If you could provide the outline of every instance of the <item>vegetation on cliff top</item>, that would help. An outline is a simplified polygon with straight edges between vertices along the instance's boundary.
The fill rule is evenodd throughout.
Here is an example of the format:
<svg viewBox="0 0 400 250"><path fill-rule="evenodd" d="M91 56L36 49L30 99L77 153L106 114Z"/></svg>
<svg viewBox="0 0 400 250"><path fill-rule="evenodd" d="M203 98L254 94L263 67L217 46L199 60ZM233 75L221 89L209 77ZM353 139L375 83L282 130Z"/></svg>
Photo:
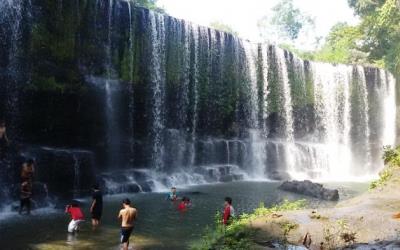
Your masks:
<svg viewBox="0 0 400 250"><path fill-rule="evenodd" d="M314 51L303 51L292 45L284 45L285 48L290 50L305 59L333 63L358 64L367 64L386 68L398 76L400 75L400 3L396 0L348 0L350 6L360 18L360 24L352 26L346 23L339 23L333 26L323 45ZM295 26L295 23L290 24Z"/></svg>

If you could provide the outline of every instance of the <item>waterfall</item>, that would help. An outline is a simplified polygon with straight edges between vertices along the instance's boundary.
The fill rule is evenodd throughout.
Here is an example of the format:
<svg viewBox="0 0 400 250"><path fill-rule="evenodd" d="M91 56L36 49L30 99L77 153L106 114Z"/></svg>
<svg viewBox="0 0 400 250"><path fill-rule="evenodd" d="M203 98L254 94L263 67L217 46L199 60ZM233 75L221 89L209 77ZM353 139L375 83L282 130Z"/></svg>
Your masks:
<svg viewBox="0 0 400 250"><path fill-rule="evenodd" d="M115 109L113 101L113 90L111 84L112 60L112 40L113 18L113 0L109 0L108 9L108 20L106 52L106 84L105 88L106 94L106 104L107 130L107 137L110 149L109 156L109 161L108 165L115 164L117 159L116 153L118 152L118 138L116 137L116 133L118 129L116 126L116 122Z"/></svg>
<svg viewBox="0 0 400 250"><path fill-rule="evenodd" d="M250 121L249 123L251 128L258 128L259 126L258 115L259 114L258 105L259 101L258 100L258 93L257 76L256 67L257 63L256 59L257 57L255 49L256 49L254 45L253 44L249 42L245 42L244 46L247 64L247 71L249 76L250 94L250 106L252 107L250 113Z"/></svg>
<svg viewBox="0 0 400 250"><path fill-rule="evenodd" d="M381 99L383 103L383 108L381 113L383 117L381 118L382 124L383 132L380 140L383 146L389 145L390 146L394 146L396 138L396 108L395 85L396 83L394 78L390 73L389 75L382 69L379 70L380 83L382 95Z"/></svg>
<svg viewBox="0 0 400 250"><path fill-rule="evenodd" d="M16 138L19 136L20 110L21 102L19 99L19 90L20 86L28 81L27 76L30 75L25 73L25 63L23 60L23 32L24 26L23 19L30 16L31 7L31 0L4 0L0 2L0 41L3 48L0 49L0 55L3 49L4 51L3 66L5 62L4 77L0 76L0 80L4 86L4 92L0 94L0 105L3 105L5 111L4 114L8 122L8 135ZM24 14L24 10L29 11Z"/></svg>
<svg viewBox="0 0 400 250"><path fill-rule="evenodd" d="M356 137L354 143L358 147L363 147L364 151L362 155L358 155L360 164L364 164L363 172L371 173L371 156L370 133L370 122L369 113L368 94L367 83L364 68L361 66L356 66L355 70L357 78L355 82L356 86L355 94L357 98L356 102L359 104L358 109L354 111L357 112L360 119L355 126L356 132Z"/></svg>
<svg viewBox="0 0 400 250"><path fill-rule="evenodd" d="M80 175L80 163L78 157L74 154L72 154L73 159L74 163L74 172L73 197L76 198L80 195Z"/></svg>
<svg viewBox="0 0 400 250"><path fill-rule="evenodd" d="M267 96L269 95L268 84L268 73L269 69L268 46L264 45L260 45L261 47L261 54L262 70L263 80L262 78L263 86L262 91L263 101L263 105L262 103L263 109L263 116L262 127L264 135L268 134L267 133L266 119L268 118L268 100Z"/></svg>
<svg viewBox="0 0 400 250"><path fill-rule="evenodd" d="M198 109L198 90L199 64L198 66L199 60L199 54L198 56L199 50L199 29L191 25L190 28L192 40L194 47L192 54L193 54L192 84L193 94L193 99L192 120L191 134L190 155L190 166L194 166L195 162L195 155L196 157L195 151L196 133L197 129Z"/></svg>
<svg viewBox="0 0 400 250"><path fill-rule="evenodd" d="M190 174L198 174L208 181L231 180L245 176L254 179L349 179L376 174L384 166L379 153L383 145L394 145L396 136L396 79L386 70L366 66L336 65L306 61L283 49L271 44L252 43L230 34L194 24L136 6L132 0L93 0L72 2L58 1L55 12L48 13L45 1L31 2L18 0L2 0L0 4L0 52L0 76L0 113L5 107L10 137L14 137L15 126L21 119L21 138L29 138L26 144L66 145L71 148L84 148L96 152L99 167L96 171L119 171L126 166L153 174L159 183L169 173L173 181L154 185L166 186L175 181L194 181ZM237 171L222 178L221 173L229 173L226 165ZM41 118L32 122L33 114L41 114ZM142 187L147 186L139 179L134 180ZM67 119L80 127L68 126ZM22 86L28 81L30 89Z"/></svg>
<svg viewBox="0 0 400 250"><path fill-rule="evenodd" d="M127 3L129 14L129 71L130 81L128 86L129 98L129 131L130 137L129 141L130 147L129 153L130 152L131 159L130 160L132 164L133 162L134 150L134 89L133 84L134 56L134 42L133 19L132 6L133 2L131 1L127 1Z"/></svg>
<svg viewBox="0 0 400 250"><path fill-rule="evenodd" d="M351 150L348 139L350 135L350 109L349 107L350 103L349 84L352 71L352 67L343 65L335 66L323 63L313 63L315 111L318 125L316 124L319 140L326 145L330 159L327 160L328 163L323 171L331 176L350 175L351 165ZM318 169L318 166L313 167Z"/></svg>
<svg viewBox="0 0 400 250"><path fill-rule="evenodd" d="M281 97L283 101L281 104L282 105L281 109L282 115L284 119L284 137L287 142L293 142L294 138L293 116L293 112L291 92L289 82L287 65L285 55L285 51L275 46L275 51L277 58L277 64L279 72L279 78L282 89Z"/></svg>
<svg viewBox="0 0 400 250"><path fill-rule="evenodd" d="M293 143L294 139L293 112L291 92L289 81L288 71L285 54L285 51L275 46L275 52L277 59L277 65L279 78L279 82L281 85L281 90L280 97L282 101L280 104L284 107L280 107L280 112L282 115L284 124L283 125L283 135L285 154L285 158L286 168L291 175L295 176L298 169L298 166L293 154L296 150L296 149Z"/></svg>
<svg viewBox="0 0 400 250"><path fill-rule="evenodd" d="M163 154L164 148L162 134L163 136L164 122L163 114L165 79L165 27L164 16L153 12L149 12L150 17L151 35L150 39L152 43L151 46L152 50L151 59L151 77L152 99L152 123L151 127L152 139L152 161L153 167L157 170L163 170Z"/></svg>

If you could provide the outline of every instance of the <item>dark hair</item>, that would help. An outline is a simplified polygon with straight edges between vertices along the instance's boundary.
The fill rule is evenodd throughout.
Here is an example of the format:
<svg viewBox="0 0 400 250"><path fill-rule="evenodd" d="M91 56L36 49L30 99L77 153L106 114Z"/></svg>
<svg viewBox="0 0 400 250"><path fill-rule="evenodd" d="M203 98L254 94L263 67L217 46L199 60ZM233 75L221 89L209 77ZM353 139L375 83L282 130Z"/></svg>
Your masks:
<svg viewBox="0 0 400 250"><path fill-rule="evenodd" d="M225 197L225 201L230 205L232 204L232 198L230 197Z"/></svg>
<svg viewBox="0 0 400 250"><path fill-rule="evenodd" d="M33 165L35 163L34 159L31 158L26 161L28 165Z"/></svg>
<svg viewBox="0 0 400 250"><path fill-rule="evenodd" d="M176 187L172 187L171 189L176 189Z"/></svg>
<svg viewBox="0 0 400 250"><path fill-rule="evenodd" d="M74 207L79 207L79 202L75 200L72 200L71 202L71 206Z"/></svg>
<svg viewBox="0 0 400 250"><path fill-rule="evenodd" d="M132 204L131 203L131 201L127 198L123 200L122 203L128 205Z"/></svg>
<svg viewBox="0 0 400 250"><path fill-rule="evenodd" d="M92 189L99 190L99 184L97 183L92 185Z"/></svg>
<svg viewBox="0 0 400 250"><path fill-rule="evenodd" d="M0 127L5 127L6 123L5 120L0 119Z"/></svg>

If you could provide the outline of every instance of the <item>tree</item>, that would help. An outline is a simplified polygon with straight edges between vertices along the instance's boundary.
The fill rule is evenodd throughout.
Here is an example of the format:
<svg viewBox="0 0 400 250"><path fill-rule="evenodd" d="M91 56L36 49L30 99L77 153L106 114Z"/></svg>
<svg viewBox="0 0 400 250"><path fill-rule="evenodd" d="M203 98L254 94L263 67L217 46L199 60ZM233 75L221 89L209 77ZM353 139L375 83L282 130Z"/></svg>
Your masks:
<svg viewBox="0 0 400 250"><path fill-rule="evenodd" d="M259 28L261 31L261 33L266 33L273 37L277 35L288 39L292 41L298 39L300 32L309 29L314 29L314 19L307 15L303 13L300 9L295 7L292 0L281 0L278 4L274 6L272 10L273 12L272 18L265 17L259 21Z"/></svg>
<svg viewBox="0 0 400 250"><path fill-rule="evenodd" d="M338 23L332 27L330 32L326 38L324 44L321 49L315 52L313 56L314 60L330 62L339 63L356 63L360 64L369 63L368 54L360 50L359 47L363 42L363 34L358 26L351 26L346 23Z"/></svg>
<svg viewBox="0 0 400 250"><path fill-rule="evenodd" d="M360 47L361 50L367 53L369 60L385 66L390 70L400 76L400 5L398 0L349 0L349 4L362 19L360 26L360 29L363 35L363 43Z"/></svg>
<svg viewBox="0 0 400 250"><path fill-rule="evenodd" d="M157 6L157 1L159 0L136 0L135 3L137 5L141 7L142 7L161 13L166 13L165 9Z"/></svg>
<svg viewBox="0 0 400 250"><path fill-rule="evenodd" d="M237 32L230 26L222 22L218 21L214 21L209 24L210 27L215 29L221 31L232 34L238 36L238 32Z"/></svg>

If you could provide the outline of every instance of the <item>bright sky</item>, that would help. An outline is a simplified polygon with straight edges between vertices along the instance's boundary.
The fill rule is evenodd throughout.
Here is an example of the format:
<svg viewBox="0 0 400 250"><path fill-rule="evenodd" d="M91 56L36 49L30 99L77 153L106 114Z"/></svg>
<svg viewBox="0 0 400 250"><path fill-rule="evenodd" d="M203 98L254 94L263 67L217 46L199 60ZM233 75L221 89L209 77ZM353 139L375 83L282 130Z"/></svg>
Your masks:
<svg viewBox="0 0 400 250"><path fill-rule="evenodd" d="M171 16L191 21L198 24L207 26L214 21L219 21L229 25L242 37L254 41L259 41L259 31L257 25L258 21L263 17L267 15L271 16L271 9L279 0L182 0L159 0L158 5L164 7ZM357 18L353 16L353 11L348 7L347 0L294 0L294 4L304 12L314 18L316 23L315 32L318 36L326 36L333 25L338 22L347 22L351 24L357 23ZM311 43L315 41L312 37L312 41L308 41L305 43Z"/></svg>

